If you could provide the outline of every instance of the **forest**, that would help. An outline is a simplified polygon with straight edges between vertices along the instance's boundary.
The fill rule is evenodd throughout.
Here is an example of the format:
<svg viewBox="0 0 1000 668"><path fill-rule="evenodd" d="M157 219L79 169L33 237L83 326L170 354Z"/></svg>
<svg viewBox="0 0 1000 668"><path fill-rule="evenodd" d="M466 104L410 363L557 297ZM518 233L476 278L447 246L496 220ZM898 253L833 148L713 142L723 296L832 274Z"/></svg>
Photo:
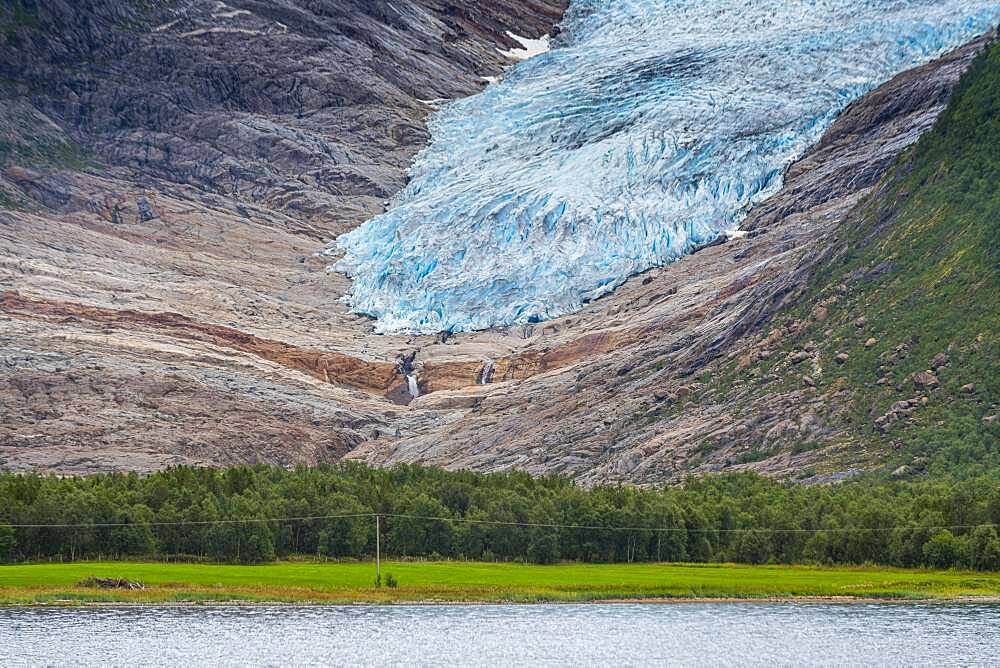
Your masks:
<svg viewBox="0 0 1000 668"><path fill-rule="evenodd" d="M754 564L872 564L892 566L1000 570L1000 485L993 475L958 481L898 482L872 479L833 485L795 485L745 473L712 476L661 489L614 486L583 488L560 476L536 478L517 472L485 474L408 466L384 470L351 463L290 469L259 465L218 469L181 467L146 475L115 473L80 478L0 473L0 559L10 562L100 559L146 559L204 562L261 563L285 558L366 559L375 555L377 514L382 557L527 562L732 562Z"/></svg>

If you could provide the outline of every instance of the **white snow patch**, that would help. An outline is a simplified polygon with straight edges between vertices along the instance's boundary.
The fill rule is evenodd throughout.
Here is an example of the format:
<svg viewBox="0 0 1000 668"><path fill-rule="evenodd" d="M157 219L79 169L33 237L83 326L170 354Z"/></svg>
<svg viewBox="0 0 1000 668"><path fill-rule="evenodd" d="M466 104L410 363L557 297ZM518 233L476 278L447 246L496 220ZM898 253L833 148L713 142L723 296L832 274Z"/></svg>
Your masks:
<svg viewBox="0 0 1000 668"><path fill-rule="evenodd" d="M201 28L178 35L183 38L201 36L206 34L225 33L233 33L251 35L265 35L263 31L238 28L230 28L215 27L211 28Z"/></svg>
<svg viewBox="0 0 1000 668"><path fill-rule="evenodd" d="M231 11L215 13L212 14L212 18L219 19L225 19L234 18L241 15L251 15L251 12L247 10L237 9Z"/></svg>
<svg viewBox="0 0 1000 668"><path fill-rule="evenodd" d="M416 98L417 101L436 110L440 108L442 105L446 104L452 101L448 98L424 99Z"/></svg>
<svg viewBox="0 0 1000 668"><path fill-rule="evenodd" d="M506 57L514 60L523 61L542 54L550 50L551 48L549 35L543 35L541 38L533 39L517 35L507 30L507 35L522 45L521 49L512 49L508 51L497 49L497 51Z"/></svg>
<svg viewBox="0 0 1000 668"><path fill-rule="evenodd" d="M482 76L481 79L486 82L490 84L495 84L499 82L500 78L499 76Z"/></svg>
<svg viewBox="0 0 1000 668"><path fill-rule="evenodd" d="M182 20L179 18L174 20L156 27L153 30L153 32L162 32L168 30Z"/></svg>
<svg viewBox="0 0 1000 668"><path fill-rule="evenodd" d="M727 230L725 233L728 239L741 239L747 237L750 231L736 229L734 230Z"/></svg>

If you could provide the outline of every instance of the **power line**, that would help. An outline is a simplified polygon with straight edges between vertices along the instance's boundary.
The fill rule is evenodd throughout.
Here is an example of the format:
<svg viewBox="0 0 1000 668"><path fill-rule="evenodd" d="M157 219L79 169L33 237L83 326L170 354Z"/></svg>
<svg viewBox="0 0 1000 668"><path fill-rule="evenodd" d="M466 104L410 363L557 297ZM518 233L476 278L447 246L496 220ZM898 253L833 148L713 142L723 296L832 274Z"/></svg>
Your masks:
<svg viewBox="0 0 1000 668"><path fill-rule="evenodd" d="M183 520L167 522L125 522L103 523L67 523L45 524L13 524L0 522L0 526L5 526L15 528L118 528L142 526L171 526L237 524L254 523L275 523L350 518L373 517L376 513L355 513L351 514L325 515L314 516L271 518L226 519L214 520Z"/></svg>
<svg viewBox="0 0 1000 668"><path fill-rule="evenodd" d="M886 527L858 528L777 529L767 528L750 528L728 529L698 528L668 527L576 525L549 523L513 522L468 518L455 518L400 514L390 514L380 513L382 517L400 518L507 526L513 526L529 528L550 528L588 530L671 532L698 533L744 533L758 531L766 531L774 533L807 533L830 532L881 531L910 530L923 529L927 530L974 529L982 527L998 527L993 523L968 525L923 526L919 525Z"/></svg>
<svg viewBox="0 0 1000 668"><path fill-rule="evenodd" d="M1000 526L994 523L962 525L866 527L806 528L786 529L761 527L755 528L700 528L633 526L613 526L566 524L546 522L524 522L455 517L430 516L398 513L370 513L363 513L267 518L204 520L184 520L165 522L66 523L42 524L14 524L0 522L0 526L16 528L118 528L142 526L202 526L232 524L259 524L330 520L335 519L378 518L403 519L511 527L603 531L668 533L672 532L695 533L747 533L761 531L783 534L847 533L860 532L889 532L901 530L968 530Z"/></svg>

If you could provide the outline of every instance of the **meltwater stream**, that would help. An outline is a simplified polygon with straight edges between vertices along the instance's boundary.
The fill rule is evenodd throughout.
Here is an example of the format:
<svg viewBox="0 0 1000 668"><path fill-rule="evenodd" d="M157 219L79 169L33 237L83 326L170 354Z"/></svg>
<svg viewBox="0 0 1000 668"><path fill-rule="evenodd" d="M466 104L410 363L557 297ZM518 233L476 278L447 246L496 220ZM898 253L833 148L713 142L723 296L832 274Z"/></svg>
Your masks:
<svg viewBox="0 0 1000 668"><path fill-rule="evenodd" d="M634 274L671 261L738 224L750 206L780 189L784 169L822 135L841 110L881 82L995 27L1000 19L1000 2L985 0L574 0L553 50L519 64L481 94L449 104L431 120L432 142L416 159L409 184L388 211L338 239L331 253L344 253L334 266L355 281L347 299L355 311L377 317L377 332L466 331L548 319L574 311L584 303L610 291Z"/></svg>

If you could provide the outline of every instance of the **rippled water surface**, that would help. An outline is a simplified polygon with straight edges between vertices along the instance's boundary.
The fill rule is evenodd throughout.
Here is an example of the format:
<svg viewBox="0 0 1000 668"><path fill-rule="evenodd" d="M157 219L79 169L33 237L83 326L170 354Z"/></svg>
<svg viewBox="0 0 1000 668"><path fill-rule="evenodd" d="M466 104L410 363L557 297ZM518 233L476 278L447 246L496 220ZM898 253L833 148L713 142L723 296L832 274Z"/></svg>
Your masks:
<svg viewBox="0 0 1000 668"><path fill-rule="evenodd" d="M339 239L335 251L345 254L335 266L355 280L348 299L356 311L378 317L378 331L460 331L536 321L565 314L620 285L628 276L672 260L738 224L750 206L779 189L785 167L817 139L847 104L896 74L994 27L1000 19L1000 1L986 0L574 0L554 49L520 64L483 93L448 105L431 123L432 142L411 168L412 180L389 211Z"/></svg>
<svg viewBox="0 0 1000 668"><path fill-rule="evenodd" d="M206 665L567 665L927 665L996 665L1000 643L1000 606L751 604L468 606L322 607L66 608L0 609L0 665L146 665L169 666Z"/></svg>

